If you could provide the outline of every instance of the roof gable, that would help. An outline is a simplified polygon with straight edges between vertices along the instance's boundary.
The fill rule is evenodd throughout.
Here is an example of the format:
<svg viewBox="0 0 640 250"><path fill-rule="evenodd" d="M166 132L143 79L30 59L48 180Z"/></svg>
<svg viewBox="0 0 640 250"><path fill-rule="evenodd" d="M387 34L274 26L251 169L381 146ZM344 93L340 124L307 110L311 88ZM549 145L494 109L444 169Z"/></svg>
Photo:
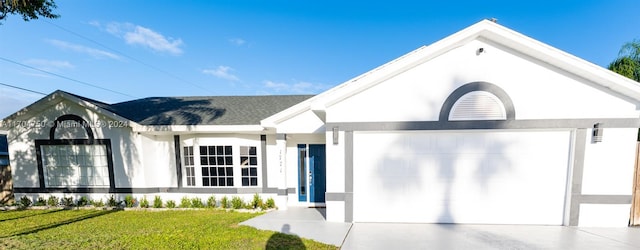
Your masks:
<svg viewBox="0 0 640 250"><path fill-rule="evenodd" d="M324 117L324 113L326 109L348 98L417 66L440 56L454 49L476 40L492 43L561 70L569 74L585 79L603 91L607 91L634 103L640 104L640 84L616 73L574 56L488 20L484 20L428 46L423 46L396 59L339 85L323 93L264 120L262 125L272 127L305 111L312 110L320 117Z"/></svg>
<svg viewBox="0 0 640 250"><path fill-rule="evenodd" d="M51 105L59 102L63 100L67 100L71 102L116 120L124 121L125 119L114 112L110 109L108 104L88 98L66 92L61 90L57 90L22 109L14 113L3 119L5 121L9 121L17 119L22 116L26 115L30 113L39 112L51 107Z"/></svg>

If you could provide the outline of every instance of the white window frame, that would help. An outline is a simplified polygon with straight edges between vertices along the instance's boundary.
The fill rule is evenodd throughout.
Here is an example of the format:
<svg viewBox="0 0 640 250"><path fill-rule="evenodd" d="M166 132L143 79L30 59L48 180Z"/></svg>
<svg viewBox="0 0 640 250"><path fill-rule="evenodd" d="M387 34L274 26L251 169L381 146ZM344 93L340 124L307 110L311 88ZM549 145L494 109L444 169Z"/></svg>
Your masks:
<svg viewBox="0 0 640 250"><path fill-rule="evenodd" d="M181 156L184 162L184 147L189 146L193 146L193 151L195 175L195 186L190 186L184 185L185 187L194 188L254 188L262 186L262 159L260 141L238 138L218 138L206 137L204 138L193 138L184 140L181 144L183 151ZM233 164L231 165L233 173L233 186L204 186L203 183L202 166L201 161L200 146L232 146L232 153L231 155ZM253 186L242 186L242 178L241 151L241 147L255 147L257 164L255 166L257 174L257 185ZM183 183L187 184L187 165L183 163L182 166L182 177Z"/></svg>

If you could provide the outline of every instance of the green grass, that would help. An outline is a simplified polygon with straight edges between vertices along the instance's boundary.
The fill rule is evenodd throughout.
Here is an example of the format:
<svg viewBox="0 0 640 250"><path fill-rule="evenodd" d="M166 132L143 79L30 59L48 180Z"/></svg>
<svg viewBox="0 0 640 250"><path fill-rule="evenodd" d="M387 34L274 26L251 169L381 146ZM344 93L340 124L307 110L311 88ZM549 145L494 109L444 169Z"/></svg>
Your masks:
<svg viewBox="0 0 640 250"><path fill-rule="evenodd" d="M69 210L42 210L4 211L0 212L0 249L266 249L335 249L337 247L271 231L263 231L245 226L241 226L237 224L259 214L242 213L208 209L209 210L165 211L152 212L146 211Z"/></svg>

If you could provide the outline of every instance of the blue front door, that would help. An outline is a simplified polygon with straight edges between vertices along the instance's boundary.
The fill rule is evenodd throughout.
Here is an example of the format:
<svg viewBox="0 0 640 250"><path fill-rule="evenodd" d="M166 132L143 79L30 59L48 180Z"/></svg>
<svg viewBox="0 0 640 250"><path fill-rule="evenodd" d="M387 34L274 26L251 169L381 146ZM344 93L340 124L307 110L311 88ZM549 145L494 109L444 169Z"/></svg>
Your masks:
<svg viewBox="0 0 640 250"><path fill-rule="evenodd" d="M310 202L325 202L326 181L325 152L325 145L319 144L313 145L309 145L309 171L311 174L309 178L310 193Z"/></svg>
<svg viewBox="0 0 640 250"><path fill-rule="evenodd" d="M325 202L326 179L325 152L325 144L298 144L298 193L299 201L304 202L308 201L311 202Z"/></svg>

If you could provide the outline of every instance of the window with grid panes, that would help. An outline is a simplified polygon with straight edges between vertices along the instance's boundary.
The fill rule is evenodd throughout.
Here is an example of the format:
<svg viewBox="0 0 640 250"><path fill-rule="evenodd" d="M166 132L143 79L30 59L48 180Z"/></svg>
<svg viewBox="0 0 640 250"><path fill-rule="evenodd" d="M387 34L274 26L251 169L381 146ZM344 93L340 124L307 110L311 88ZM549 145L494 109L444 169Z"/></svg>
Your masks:
<svg viewBox="0 0 640 250"><path fill-rule="evenodd" d="M70 186L93 187L109 187L109 181L108 156L106 145L41 145L40 150L42 157L42 163L45 174L45 183L46 187L66 187Z"/></svg>
<svg viewBox="0 0 640 250"><path fill-rule="evenodd" d="M186 174L186 185L189 186L195 186L196 179L195 174L194 157L193 146L186 146L182 149L184 149L184 162Z"/></svg>
<svg viewBox="0 0 640 250"><path fill-rule="evenodd" d="M240 146L240 162L242 182L242 186L258 186L257 169L258 165L257 152L257 148L254 146Z"/></svg>
<svg viewBox="0 0 640 250"><path fill-rule="evenodd" d="M233 161L232 146L200 146L200 162L202 174L202 186L234 186L233 177Z"/></svg>

